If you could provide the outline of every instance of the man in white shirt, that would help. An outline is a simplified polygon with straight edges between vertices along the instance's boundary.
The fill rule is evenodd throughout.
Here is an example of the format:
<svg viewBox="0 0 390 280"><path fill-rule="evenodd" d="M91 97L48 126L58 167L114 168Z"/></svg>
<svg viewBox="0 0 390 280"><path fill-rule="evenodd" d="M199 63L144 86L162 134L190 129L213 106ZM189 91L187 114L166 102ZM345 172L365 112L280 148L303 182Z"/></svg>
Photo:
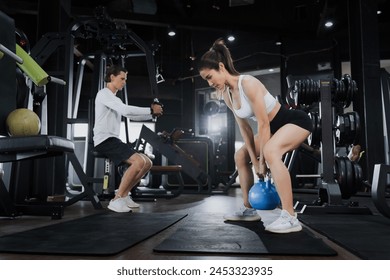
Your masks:
<svg viewBox="0 0 390 280"><path fill-rule="evenodd" d="M130 167L125 171L115 196L110 202L108 206L109 209L116 212L128 212L132 209L140 206L133 201L129 195L132 189L144 176L149 171L152 166L152 161L145 154L139 153L130 146L119 139L121 120L122 116L135 120L149 120L155 117L161 116L163 112L162 105L154 103L149 107L142 107L127 105L123 103L121 99L116 96L116 93L126 85L127 75L127 70L123 67L118 65L114 65L107 69L105 78L106 86L97 93L95 101L95 107L94 142L94 149L112 160L117 165L126 164Z"/></svg>

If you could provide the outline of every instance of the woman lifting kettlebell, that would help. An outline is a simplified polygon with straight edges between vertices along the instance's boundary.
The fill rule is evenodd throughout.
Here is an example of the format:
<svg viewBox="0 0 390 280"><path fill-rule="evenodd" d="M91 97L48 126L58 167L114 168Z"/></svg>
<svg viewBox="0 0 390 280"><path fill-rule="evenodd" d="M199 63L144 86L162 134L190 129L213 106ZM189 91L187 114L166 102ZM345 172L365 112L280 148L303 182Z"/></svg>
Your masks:
<svg viewBox="0 0 390 280"><path fill-rule="evenodd" d="M292 184L289 172L282 159L284 154L300 146L310 134L312 130L312 123L310 118L305 112L298 110L289 110L280 104L268 91L258 79L250 75L242 75L235 69L231 55L223 40L218 39L213 45L200 59L198 69L201 77L208 82L209 86L214 87L226 104L233 112L245 144L235 153L235 160L243 196L243 207L237 212L225 216L225 220L232 220L257 221L262 220L255 210L250 204L248 198L249 191L254 182L254 178L252 170L252 165L259 178L264 177L269 167L281 201L282 209L280 217L264 228L268 231L276 233L285 233L301 231L302 227L293 208ZM253 131L248 121L251 118L257 122L257 134Z"/></svg>

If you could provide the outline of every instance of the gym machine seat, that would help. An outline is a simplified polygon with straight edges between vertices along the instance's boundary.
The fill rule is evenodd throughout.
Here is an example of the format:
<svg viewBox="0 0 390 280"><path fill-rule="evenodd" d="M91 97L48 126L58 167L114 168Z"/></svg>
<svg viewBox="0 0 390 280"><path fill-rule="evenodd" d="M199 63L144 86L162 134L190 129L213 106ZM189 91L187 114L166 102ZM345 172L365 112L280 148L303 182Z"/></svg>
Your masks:
<svg viewBox="0 0 390 280"><path fill-rule="evenodd" d="M63 208L73 204L82 199L87 199L91 201L95 209L101 209L103 208L99 200L91 186L92 181L85 174L74 152L74 143L68 139L56 136L40 135L35 136L19 137L6 137L0 138L0 162L13 162L32 159L61 156L66 155L76 172L84 188L83 191L65 201L57 202L46 202L19 204L15 204L10 197L1 177L0 180L0 214L4 216L15 217L23 214L38 215L50 215L54 218L61 218L63 214Z"/></svg>

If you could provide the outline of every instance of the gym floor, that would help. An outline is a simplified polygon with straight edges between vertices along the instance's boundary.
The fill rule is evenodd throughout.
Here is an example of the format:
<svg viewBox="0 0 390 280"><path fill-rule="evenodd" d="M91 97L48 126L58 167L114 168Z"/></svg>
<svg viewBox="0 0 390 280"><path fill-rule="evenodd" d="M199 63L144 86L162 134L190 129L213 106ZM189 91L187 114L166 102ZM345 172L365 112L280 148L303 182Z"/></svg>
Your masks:
<svg viewBox="0 0 390 280"><path fill-rule="evenodd" d="M262 255L256 256L252 255L222 254L189 254L157 253L152 250L163 240L171 235L184 222L182 220L172 226L156 235L116 255L112 256L104 257L104 259L111 260L159 260L166 259L189 260L234 260L257 259L298 260L358 260L359 258L331 241L325 237L313 231L316 236L320 237L323 241L337 252L337 256L325 257L320 257L281 255ZM140 201L141 207L133 212L150 213L163 213L165 212L191 215L195 213L203 212L226 213L237 210L242 204L241 191L238 187L231 187L226 195L182 194L175 198L171 199L158 199L152 202L148 201ZM95 210L89 201L80 201L65 208L65 213L61 220L53 220L47 216L23 216L12 219L0 217L0 236L23 231L79 218L93 214L101 210ZM56 255L14 254L1 253L0 259L5 260L40 260L51 259L62 260L83 259L87 260L102 259L102 257L78 256L77 257ZM314 194L298 192L294 194L295 198L307 203L314 201L318 195ZM358 199L371 203L368 198L363 196ZM108 201L102 201L103 206L107 207Z"/></svg>

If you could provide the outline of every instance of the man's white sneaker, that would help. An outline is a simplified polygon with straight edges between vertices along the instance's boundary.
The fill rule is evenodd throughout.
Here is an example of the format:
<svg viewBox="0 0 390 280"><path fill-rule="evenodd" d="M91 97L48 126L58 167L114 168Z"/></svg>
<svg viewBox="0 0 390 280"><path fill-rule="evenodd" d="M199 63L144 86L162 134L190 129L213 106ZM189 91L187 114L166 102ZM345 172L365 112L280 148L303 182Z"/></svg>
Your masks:
<svg viewBox="0 0 390 280"><path fill-rule="evenodd" d="M296 212L295 215L291 216L286 210L282 210L279 218L267 226L266 225L265 230L270 232L277 233L285 233L298 232L302 230L302 226L298 219L297 220L297 216Z"/></svg>
<svg viewBox="0 0 390 280"><path fill-rule="evenodd" d="M124 199L127 206L127 207L132 208L139 208L140 206L139 204L135 203L132 199L130 195L130 191L127 196L121 197ZM115 195L117 195L118 189L115 190Z"/></svg>
<svg viewBox="0 0 390 280"><path fill-rule="evenodd" d="M260 221L261 219L256 210L257 209L251 208L242 207L240 210L232 214L225 215L224 218L227 221Z"/></svg>

